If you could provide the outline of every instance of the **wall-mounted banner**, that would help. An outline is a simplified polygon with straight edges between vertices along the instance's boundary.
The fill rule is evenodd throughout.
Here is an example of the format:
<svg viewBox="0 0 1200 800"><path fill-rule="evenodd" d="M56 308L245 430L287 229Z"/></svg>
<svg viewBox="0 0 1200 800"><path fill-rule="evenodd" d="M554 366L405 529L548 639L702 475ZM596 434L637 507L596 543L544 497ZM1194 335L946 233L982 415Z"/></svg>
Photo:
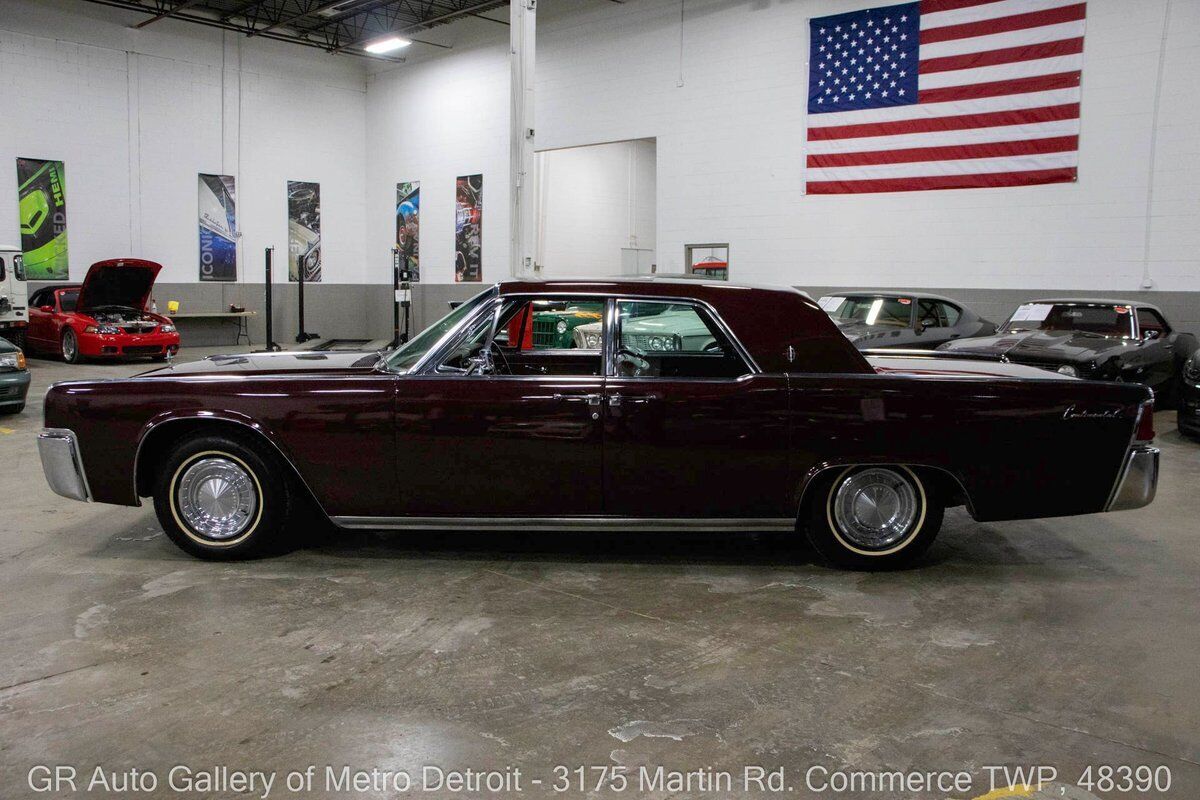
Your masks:
<svg viewBox="0 0 1200 800"><path fill-rule="evenodd" d="M482 174L457 177L456 198L456 231L455 282L482 282L481 250L482 236Z"/></svg>
<svg viewBox="0 0 1200 800"><path fill-rule="evenodd" d="M289 281L299 281L299 270L303 269L305 282L321 282L321 232L320 185L314 182L288 181L289 255Z"/></svg>
<svg viewBox="0 0 1200 800"><path fill-rule="evenodd" d="M21 246L26 276L31 280L64 280L69 279L65 188L65 172L63 162L23 158L16 158Z"/></svg>
<svg viewBox="0 0 1200 800"><path fill-rule="evenodd" d="M237 234L235 177L200 173L198 177L199 267L199 280L204 281L235 281L237 277L236 238Z"/></svg>
<svg viewBox="0 0 1200 800"><path fill-rule="evenodd" d="M396 209L396 243L401 259L401 269L410 272L410 282L419 282L419 227L420 205L420 182L402 182L397 184Z"/></svg>

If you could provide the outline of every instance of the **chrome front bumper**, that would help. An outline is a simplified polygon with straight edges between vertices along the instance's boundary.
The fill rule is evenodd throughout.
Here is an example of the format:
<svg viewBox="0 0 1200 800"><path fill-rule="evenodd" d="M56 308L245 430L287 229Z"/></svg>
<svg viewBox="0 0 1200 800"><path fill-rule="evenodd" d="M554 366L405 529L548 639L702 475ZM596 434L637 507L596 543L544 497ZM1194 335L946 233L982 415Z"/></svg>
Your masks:
<svg viewBox="0 0 1200 800"><path fill-rule="evenodd" d="M1160 449L1148 446L1140 445L1130 449L1127 455L1120 475L1105 510L1114 511L1140 508L1149 504L1155 498L1159 467Z"/></svg>
<svg viewBox="0 0 1200 800"><path fill-rule="evenodd" d="M42 430L38 437L38 445L44 473L49 486L55 493L68 498L83 501L90 501L90 492L76 437L72 430L66 429L48 428Z"/></svg>

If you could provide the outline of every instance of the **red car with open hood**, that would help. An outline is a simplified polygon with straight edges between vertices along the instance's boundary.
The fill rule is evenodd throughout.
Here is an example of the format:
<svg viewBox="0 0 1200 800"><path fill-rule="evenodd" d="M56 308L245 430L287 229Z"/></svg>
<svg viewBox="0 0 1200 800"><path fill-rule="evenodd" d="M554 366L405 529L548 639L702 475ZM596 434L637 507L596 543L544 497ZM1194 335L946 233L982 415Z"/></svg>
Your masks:
<svg viewBox="0 0 1200 800"><path fill-rule="evenodd" d="M146 311L145 307L161 265L154 262L137 259L113 259L93 263L81 285L51 286L38 291L29 299L28 351L60 356L72 364L83 358L149 357L162 361L178 351L180 339L174 324L166 317Z"/></svg>

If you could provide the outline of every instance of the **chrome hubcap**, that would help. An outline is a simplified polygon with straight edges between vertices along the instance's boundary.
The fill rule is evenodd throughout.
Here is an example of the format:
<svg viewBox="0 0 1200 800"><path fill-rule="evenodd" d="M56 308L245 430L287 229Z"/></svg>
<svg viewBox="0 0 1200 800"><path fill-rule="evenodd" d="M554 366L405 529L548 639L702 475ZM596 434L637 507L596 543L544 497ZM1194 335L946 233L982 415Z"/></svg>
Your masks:
<svg viewBox="0 0 1200 800"><path fill-rule="evenodd" d="M835 493L832 506L834 520L841 534L854 545L864 549L879 550L893 546L910 532L920 511L916 493L911 483L891 469L872 468L854 474L845 479Z"/></svg>
<svg viewBox="0 0 1200 800"><path fill-rule="evenodd" d="M75 341L73 336L67 335L63 341L63 348L65 357L70 358L73 356L75 348Z"/></svg>
<svg viewBox="0 0 1200 800"><path fill-rule="evenodd" d="M188 466L179 480L176 496L178 508L183 519L194 532L208 538L220 541L231 539L243 533L255 518L259 502L253 479L241 465L227 458L213 456L200 459Z"/></svg>

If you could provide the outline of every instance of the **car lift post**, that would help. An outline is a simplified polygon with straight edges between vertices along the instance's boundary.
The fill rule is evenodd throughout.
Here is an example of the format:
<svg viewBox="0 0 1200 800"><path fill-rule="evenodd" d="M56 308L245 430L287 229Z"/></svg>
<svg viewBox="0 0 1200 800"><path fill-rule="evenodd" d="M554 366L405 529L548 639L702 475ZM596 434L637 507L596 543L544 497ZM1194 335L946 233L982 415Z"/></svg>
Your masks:
<svg viewBox="0 0 1200 800"><path fill-rule="evenodd" d="M394 300L393 340L390 345L390 349L395 349L409 340L409 325L411 302L411 286L407 272L401 268L402 256L399 247L392 247L393 261L393 278ZM401 311L402 307L404 320L403 331L401 331Z"/></svg>
<svg viewBox="0 0 1200 800"><path fill-rule="evenodd" d="M304 296L304 291L305 281L304 274L305 270L302 258L298 256L296 260L296 265L298 285L298 326L299 330L295 339L297 343L303 343L313 339L320 338L319 334L305 332L304 315L304 309L305 305Z"/></svg>
<svg viewBox="0 0 1200 800"><path fill-rule="evenodd" d="M282 349L273 339L273 282L272 273L273 247L266 247L265 252L265 300L264 304L266 332L266 351L276 352Z"/></svg>

